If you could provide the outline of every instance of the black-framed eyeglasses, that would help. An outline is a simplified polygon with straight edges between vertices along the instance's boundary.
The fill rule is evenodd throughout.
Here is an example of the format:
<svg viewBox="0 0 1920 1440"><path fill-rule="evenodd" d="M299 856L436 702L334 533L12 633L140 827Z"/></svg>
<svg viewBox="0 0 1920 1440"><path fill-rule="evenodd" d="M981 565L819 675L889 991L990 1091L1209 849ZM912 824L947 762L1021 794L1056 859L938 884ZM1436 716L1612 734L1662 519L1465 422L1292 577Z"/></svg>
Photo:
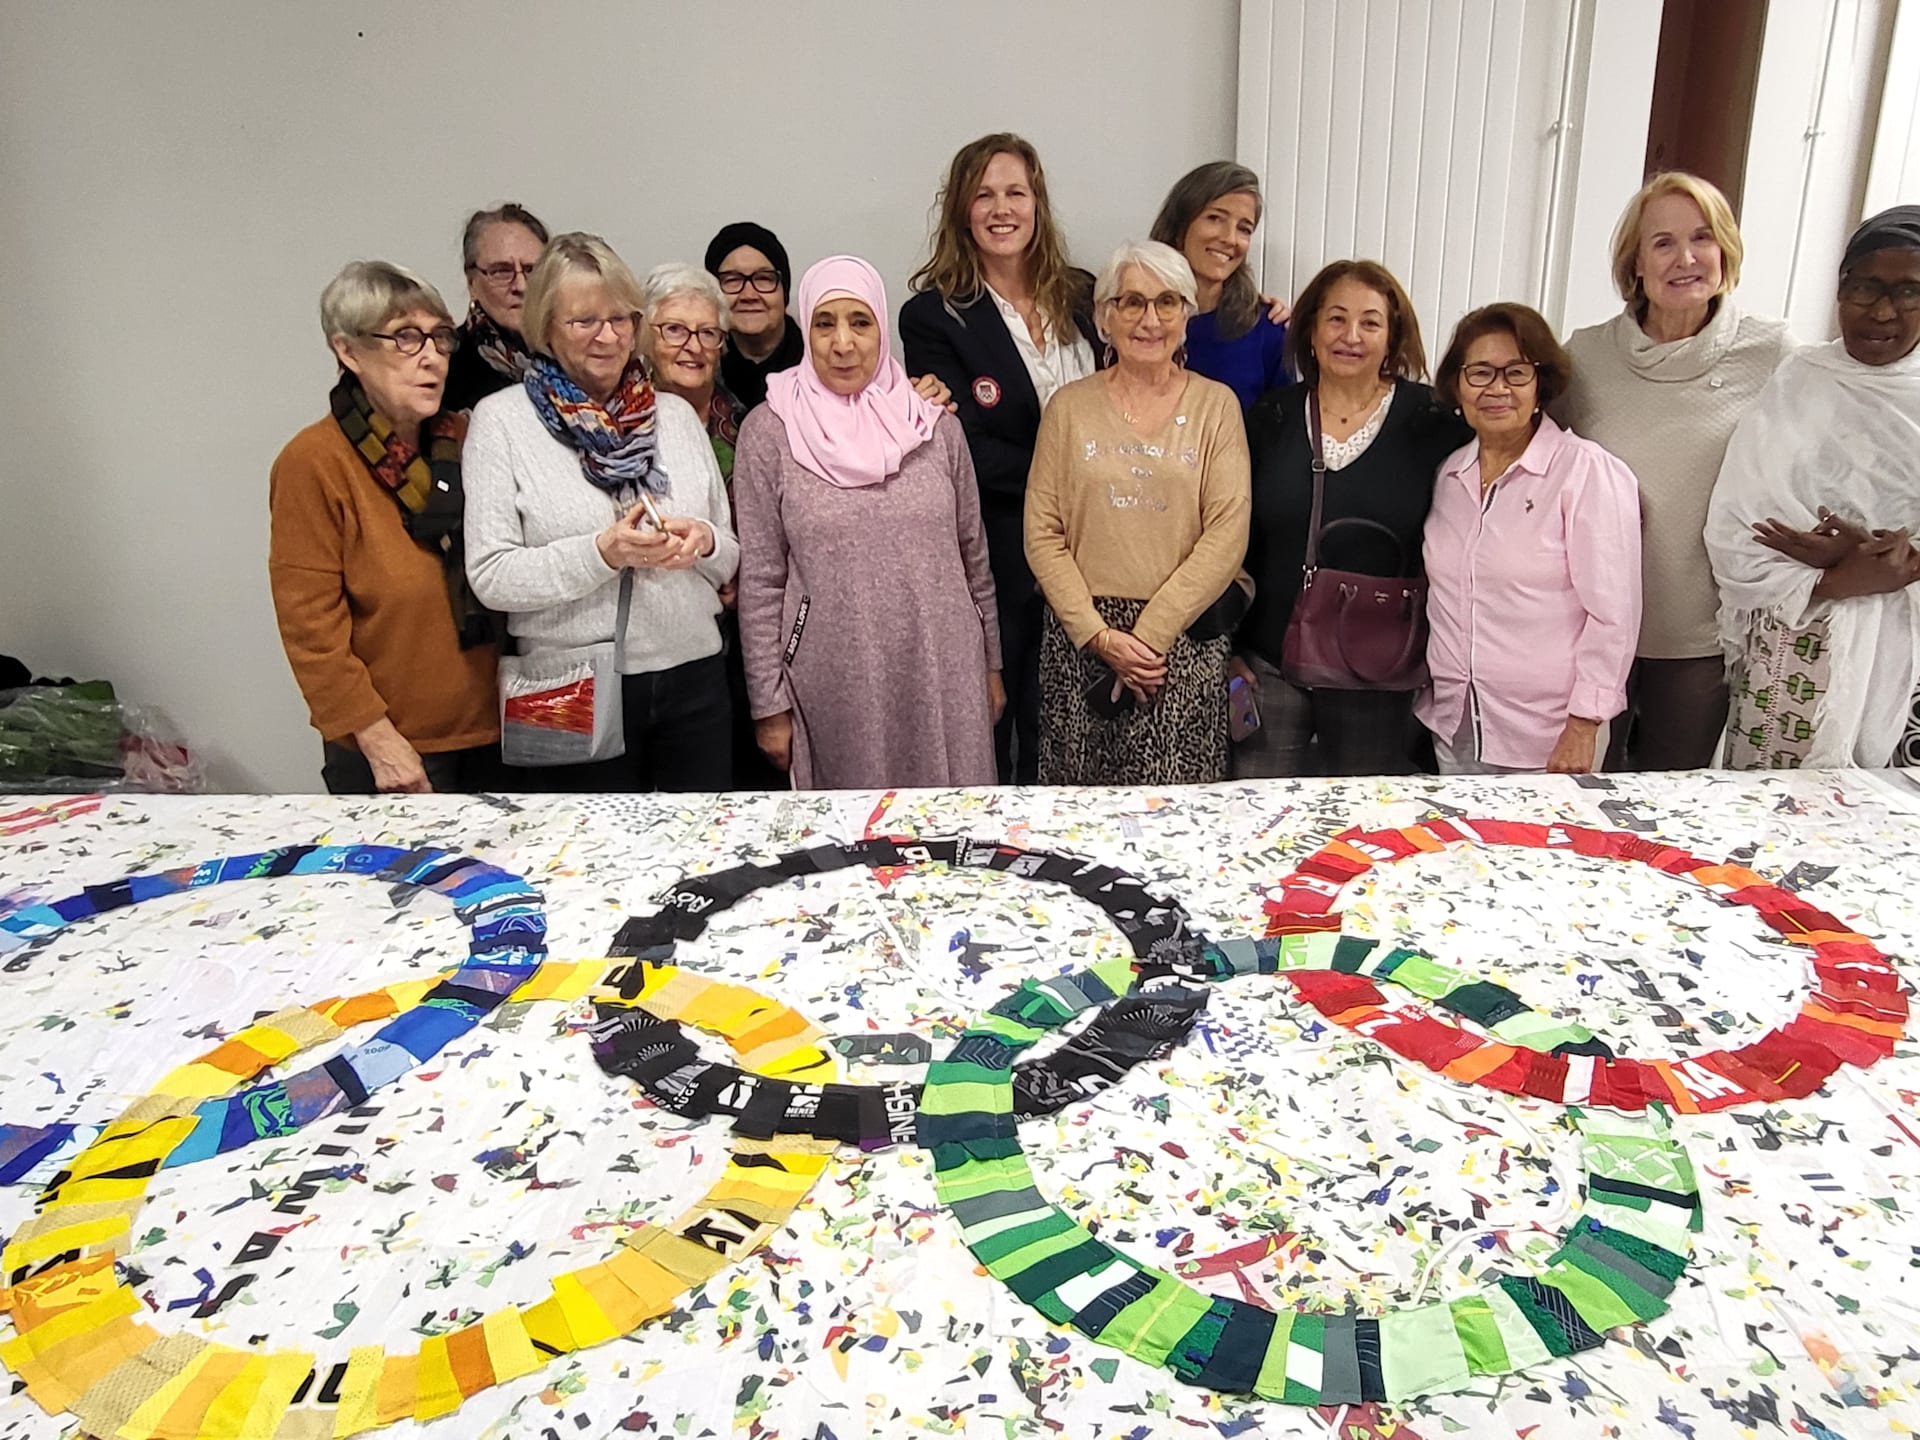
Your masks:
<svg viewBox="0 0 1920 1440"><path fill-rule="evenodd" d="M1841 303L1863 310L1873 310L1884 299L1890 299L1897 311L1904 313L1920 312L1920 283L1906 282L1891 284L1873 277L1853 277L1843 281L1838 292Z"/></svg>
<svg viewBox="0 0 1920 1440"><path fill-rule="evenodd" d="M781 283L779 273L772 269L764 269L750 273L723 271L718 274L718 282L723 292L730 295L740 294L750 285L759 294L772 294L780 288Z"/></svg>
<svg viewBox="0 0 1920 1440"><path fill-rule="evenodd" d="M677 322L654 323L652 327L669 346L684 347L690 339L697 339L704 349L715 351L720 349L726 338L726 333L717 327L703 327L693 328Z"/></svg>
<svg viewBox="0 0 1920 1440"><path fill-rule="evenodd" d="M538 262L513 262L509 261L482 266L476 265L468 267L492 283L501 286L510 285L517 275L530 278Z"/></svg>
<svg viewBox="0 0 1920 1440"><path fill-rule="evenodd" d="M371 332L367 338L388 341L403 356L419 355L430 338L441 356L451 356L459 346L460 336L452 326L439 326L429 332L409 325L391 333Z"/></svg>
<svg viewBox="0 0 1920 1440"><path fill-rule="evenodd" d="M1460 373L1464 382L1473 389L1484 389L1492 385L1497 377L1503 377L1510 388L1518 389L1533 384L1537 377L1537 365L1532 361L1516 361L1503 366L1496 366L1489 364L1475 364L1464 367Z"/></svg>

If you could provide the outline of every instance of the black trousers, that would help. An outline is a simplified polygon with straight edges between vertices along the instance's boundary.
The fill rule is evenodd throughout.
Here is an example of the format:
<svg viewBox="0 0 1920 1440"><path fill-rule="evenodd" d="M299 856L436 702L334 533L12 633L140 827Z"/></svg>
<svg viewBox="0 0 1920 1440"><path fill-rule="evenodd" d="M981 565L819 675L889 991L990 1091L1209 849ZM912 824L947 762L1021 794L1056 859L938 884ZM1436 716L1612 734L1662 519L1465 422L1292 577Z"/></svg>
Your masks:
<svg viewBox="0 0 1920 1440"><path fill-rule="evenodd" d="M505 765L501 760L498 743L467 749L420 755L423 767L434 793L517 792L526 789L530 772ZM378 793L370 763L359 750L327 741L323 747L322 778L328 793L336 795L369 795Z"/></svg>
<svg viewBox="0 0 1920 1440"><path fill-rule="evenodd" d="M1045 601L1029 582L1027 597L1000 604L998 619L1002 653L1002 678L1007 698L1005 709L994 730L997 776L1001 784L1037 785L1041 698L1039 671Z"/></svg>
<svg viewBox="0 0 1920 1440"><path fill-rule="evenodd" d="M727 610L719 619L725 650L727 688L732 712L732 733L733 789L749 791L783 791L792 789L790 776L773 765L760 750L747 692L737 618L735 611Z"/></svg>
<svg viewBox="0 0 1920 1440"><path fill-rule="evenodd" d="M1242 655L1257 679L1260 728L1233 747L1232 772L1235 779L1299 777L1310 775L1347 776L1402 775L1420 768L1412 692L1345 691L1301 688L1284 679L1276 668L1260 656Z"/></svg>
<svg viewBox="0 0 1920 1440"><path fill-rule="evenodd" d="M621 677L626 754L610 760L527 770L528 789L564 792L718 792L730 790L734 783L732 708L724 655L718 654L665 670Z"/></svg>
<svg viewBox="0 0 1920 1440"><path fill-rule="evenodd" d="M1718 655L1698 658L1667 659L1635 658L1627 684L1628 710L1614 721L1607 770L1664 771L1710 768L1727 723L1730 695L1724 660Z"/></svg>

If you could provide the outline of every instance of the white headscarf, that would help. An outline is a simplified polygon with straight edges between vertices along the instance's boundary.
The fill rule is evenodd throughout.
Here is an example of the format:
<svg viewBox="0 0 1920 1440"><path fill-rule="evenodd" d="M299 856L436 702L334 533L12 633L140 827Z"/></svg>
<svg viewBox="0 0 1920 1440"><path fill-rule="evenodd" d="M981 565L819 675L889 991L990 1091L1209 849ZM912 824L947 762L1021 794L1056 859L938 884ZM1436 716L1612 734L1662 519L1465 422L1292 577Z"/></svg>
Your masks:
<svg viewBox="0 0 1920 1440"><path fill-rule="evenodd" d="M1771 517L1801 530L1814 528L1821 505L1869 529L1909 528L1920 536L1920 349L1887 366L1865 366L1836 341L1800 350L1783 363L1734 431L1710 506L1704 535L1721 596L1720 633L1730 658L1742 654L1753 620L1766 613L1794 630L1823 615L1829 622L1832 684L1815 719L1816 736L1808 766L1884 765L1900 739L1920 668L1920 585L1892 594L1826 602L1811 596L1820 572L1760 544L1750 532L1753 524Z"/></svg>

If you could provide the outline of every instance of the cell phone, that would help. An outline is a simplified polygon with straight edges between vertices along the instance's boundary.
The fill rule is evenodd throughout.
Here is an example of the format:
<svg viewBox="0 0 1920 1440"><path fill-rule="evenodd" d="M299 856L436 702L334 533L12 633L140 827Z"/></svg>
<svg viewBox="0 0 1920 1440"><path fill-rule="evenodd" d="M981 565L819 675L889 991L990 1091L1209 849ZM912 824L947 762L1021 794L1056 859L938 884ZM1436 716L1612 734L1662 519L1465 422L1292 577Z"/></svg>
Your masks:
<svg viewBox="0 0 1920 1440"><path fill-rule="evenodd" d="M1229 680L1230 739L1235 742L1243 741L1259 729L1261 723L1253 687L1242 677L1236 675Z"/></svg>
<svg viewBox="0 0 1920 1440"><path fill-rule="evenodd" d="M640 522L643 518L653 529L664 531L665 527L659 512L650 493L643 490L639 496L639 504L643 515L634 521L635 528L640 528Z"/></svg>

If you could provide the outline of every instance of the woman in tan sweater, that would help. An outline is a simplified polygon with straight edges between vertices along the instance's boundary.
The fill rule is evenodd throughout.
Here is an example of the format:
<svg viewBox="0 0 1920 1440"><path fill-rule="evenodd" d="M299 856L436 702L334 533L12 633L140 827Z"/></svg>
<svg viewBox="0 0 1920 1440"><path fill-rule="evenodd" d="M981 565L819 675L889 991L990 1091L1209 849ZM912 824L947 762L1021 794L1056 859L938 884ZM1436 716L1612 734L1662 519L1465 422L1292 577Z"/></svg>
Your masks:
<svg viewBox="0 0 1920 1440"><path fill-rule="evenodd" d="M494 618L475 603L464 576L460 453L465 421L441 410L449 360L459 337L435 288L401 268L380 262L352 262L325 288L320 305L324 333L340 368L327 416L298 433L275 460L270 476L270 582L283 646L324 744L322 776L331 794L504 788L508 773L499 766Z"/></svg>
<svg viewBox="0 0 1920 1440"><path fill-rule="evenodd" d="M1247 550L1250 464L1240 408L1230 388L1184 370L1180 360L1197 290L1191 268L1176 249L1152 241L1126 243L1112 256L1095 287L1095 324L1113 357L1111 368L1058 390L1042 418L1025 500L1025 554L1048 606L1042 643L1039 777L1042 783L1156 785L1218 781L1227 773L1228 717L1225 673L1234 614L1224 613Z"/></svg>

